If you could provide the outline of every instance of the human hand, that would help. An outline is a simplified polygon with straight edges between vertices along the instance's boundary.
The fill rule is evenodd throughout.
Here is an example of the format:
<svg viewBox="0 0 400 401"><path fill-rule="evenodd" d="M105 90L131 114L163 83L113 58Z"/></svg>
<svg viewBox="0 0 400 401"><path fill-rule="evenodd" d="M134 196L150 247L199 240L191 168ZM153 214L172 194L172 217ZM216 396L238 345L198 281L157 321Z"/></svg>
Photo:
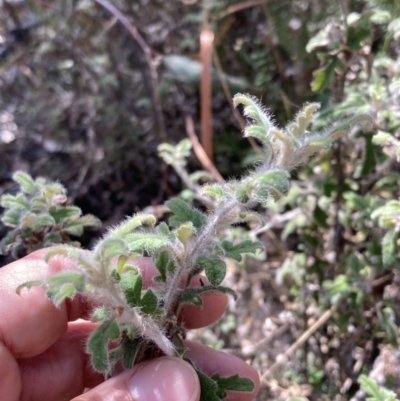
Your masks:
<svg viewBox="0 0 400 401"><path fill-rule="evenodd" d="M105 381L103 376L93 370L90 364L90 356L84 351L87 337L96 326L85 319L89 317L92 307L80 297L65 302L58 308L47 298L43 289L33 288L18 295L15 289L23 282L43 279L62 270L76 269L74 261L60 255L51 259L48 265L44 260L47 250L40 250L29 255L0 269L0 401L96 401L198 401L200 397L200 388L197 375L193 368L182 359L169 357L159 358L138 363L130 370L125 371ZM186 341L188 350L185 356L191 359L200 370L207 374L219 372L221 376L229 376L237 373L254 381L256 387L252 393L228 392L228 401L250 401L254 399L259 389L259 379L255 370L236 357L216 351L198 343ZM182 311L182 318L187 328L191 329L206 326L218 320L226 309L227 300L222 293L208 293L203 296L203 309L188 304ZM140 262L144 283L150 285L156 272L149 260L144 259ZM92 389L82 395L85 388Z"/></svg>

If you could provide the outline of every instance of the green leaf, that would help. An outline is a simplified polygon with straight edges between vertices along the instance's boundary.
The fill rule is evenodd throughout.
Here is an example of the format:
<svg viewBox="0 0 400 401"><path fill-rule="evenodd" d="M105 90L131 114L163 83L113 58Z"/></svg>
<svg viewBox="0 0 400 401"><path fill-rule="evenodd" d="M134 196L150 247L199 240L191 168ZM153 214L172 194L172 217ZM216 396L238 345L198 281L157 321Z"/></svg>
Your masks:
<svg viewBox="0 0 400 401"><path fill-rule="evenodd" d="M258 249L265 249L261 242L257 241L246 240L236 245L228 241L224 240L221 245L225 252L225 256L232 258L238 261L242 261L242 255L240 254L246 253L250 253L255 254Z"/></svg>
<svg viewBox="0 0 400 401"><path fill-rule="evenodd" d="M92 360L93 366L97 371L102 372L107 371L109 367L108 352L108 339L115 339L119 337L120 331L118 325L114 319L103 322L93 333L92 333L88 341L88 349L92 356Z"/></svg>
<svg viewBox="0 0 400 401"><path fill-rule="evenodd" d="M21 290L25 288L29 289L33 287L35 287L42 286L45 282L45 280L34 280L36 281L32 281L26 282L18 286L16 290L17 294L20 294Z"/></svg>
<svg viewBox="0 0 400 401"><path fill-rule="evenodd" d="M1 221L6 225L13 226L13 227L18 225L20 217L20 215L21 215L19 211L11 209L12 210L7 210L3 215Z"/></svg>
<svg viewBox="0 0 400 401"><path fill-rule="evenodd" d="M358 379L359 382L363 391L369 395L376 397L377 401L381 399L378 385L377 384L373 379L367 377L366 375L362 374Z"/></svg>
<svg viewBox="0 0 400 401"><path fill-rule="evenodd" d="M12 179L20 185L22 190L27 193L33 195L36 191L37 189L34 181L30 175L26 173L21 171L18 171L14 173Z"/></svg>
<svg viewBox="0 0 400 401"><path fill-rule="evenodd" d="M77 217L81 216L82 212L80 208L75 206L68 206L56 208L57 207L53 206L49 208L49 212L53 217L57 223L64 219Z"/></svg>
<svg viewBox="0 0 400 401"><path fill-rule="evenodd" d="M183 224L182 224L176 229L176 233L177 237L182 244L186 245L189 240L196 232L196 230L192 222L188 222Z"/></svg>
<svg viewBox="0 0 400 401"><path fill-rule="evenodd" d="M77 292L75 286L71 283L67 283L60 287L60 289L50 298L52 298L55 305L58 306L67 298L73 299Z"/></svg>
<svg viewBox="0 0 400 401"><path fill-rule="evenodd" d="M237 200L241 203L246 204L250 199L247 187L245 186L241 186L243 187L238 188L235 195Z"/></svg>
<svg viewBox="0 0 400 401"><path fill-rule="evenodd" d="M229 377L221 377L218 372L210 377L206 375L202 372L196 369L199 379L201 388L201 392L200 401L222 401L227 395L227 390L237 391L244 392L251 392L254 390L255 386L252 380L243 377L239 377L237 374Z"/></svg>
<svg viewBox="0 0 400 401"><path fill-rule="evenodd" d="M196 369L197 374L199 379L201 391L200 397L200 401L221 401L221 398L217 396L218 386L215 380L211 379L211 378L200 371Z"/></svg>
<svg viewBox="0 0 400 401"><path fill-rule="evenodd" d="M166 275L167 271L174 271L174 264L172 260L171 260L167 251L163 250L157 256L155 260L155 265L159 272L161 281L166 282Z"/></svg>
<svg viewBox="0 0 400 401"><path fill-rule="evenodd" d="M398 244L397 246L398 233L394 230L386 233L382 241L382 262L385 267L392 267L396 261L396 257L398 253Z"/></svg>
<svg viewBox="0 0 400 401"><path fill-rule="evenodd" d="M196 229L200 230L206 223L206 216L201 212L191 208L187 203L182 200L178 198L174 198L166 202L166 206L175 214L169 218L169 222L172 226L177 227L184 223L191 222Z"/></svg>
<svg viewBox="0 0 400 401"><path fill-rule="evenodd" d="M56 274L47 278L46 282L48 286L61 286L67 283L73 284L75 289L80 292L84 291L86 283L85 275L82 273L74 271L65 271Z"/></svg>
<svg viewBox="0 0 400 401"><path fill-rule="evenodd" d="M225 276L226 272L226 266L225 262L219 259L211 259L205 256L201 255L197 258L196 263L200 265L204 268L206 275L208 279L213 286L218 286L223 280Z"/></svg>
<svg viewBox="0 0 400 401"><path fill-rule="evenodd" d="M216 184L212 185L207 185L202 187L200 191L202 195L209 197L218 201L224 200L225 196L225 195L223 190L219 184Z"/></svg>
<svg viewBox="0 0 400 401"><path fill-rule="evenodd" d="M16 196L8 194L6 194L1 197L1 205L2 207L16 210L29 210L30 206L29 202L25 195L21 194L16 195Z"/></svg>
<svg viewBox="0 0 400 401"><path fill-rule="evenodd" d="M254 180L257 184L261 184L266 185L270 189L271 189L280 197L288 192L290 186L288 177L288 173L285 171L274 170L272 171L268 171L261 174L257 176Z"/></svg>
<svg viewBox="0 0 400 401"><path fill-rule="evenodd" d="M155 250L159 248L170 244L170 238L163 235L150 233L131 233L126 236L125 239L127 245L130 252L133 252L142 250L151 251Z"/></svg>
<svg viewBox="0 0 400 401"><path fill-rule="evenodd" d="M329 228L329 224L327 222L328 217L329 217L327 213L322 209L317 204L314 210L313 214L313 218L317 224L321 227L325 228Z"/></svg>
<svg viewBox="0 0 400 401"><path fill-rule="evenodd" d="M50 232L46 234L43 240L43 242L44 246L48 246L56 244L59 244L63 242L63 240L60 234L54 232Z"/></svg>
<svg viewBox="0 0 400 401"><path fill-rule="evenodd" d="M138 353L140 349L144 342L142 338L137 338L133 339L133 340L127 337L125 337L121 345L122 345L123 351L123 357L122 359L124 368L127 369L131 369L133 366Z"/></svg>
<svg viewBox="0 0 400 401"><path fill-rule="evenodd" d="M311 84L312 91L317 92L321 92L331 87L334 77L334 73L336 68L338 64L338 60L337 57L333 57L327 65L313 72L314 78Z"/></svg>
<svg viewBox="0 0 400 401"><path fill-rule="evenodd" d="M129 271L121 275L120 286L129 305L133 307L140 306L141 300L142 283L142 279L141 275L137 272Z"/></svg>
<svg viewBox="0 0 400 401"><path fill-rule="evenodd" d="M106 238L101 241L96 247L95 252L95 260L100 260L103 258L110 259L116 256L125 255L128 253L128 249L123 240L118 238Z"/></svg>
<svg viewBox="0 0 400 401"><path fill-rule="evenodd" d="M226 391L229 390L233 391L246 392L251 392L254 390L255 386L254 382L248 378L241 377L237 374L227 377L222 377L218 374L220 373L216 373L210 377L217 383L218 389L218 396L223 400L227 395Z"/></svg>
<svg viewBox="0 0 400 401"><path fill-rule="evenodd" d="M109 235L107 236L123 238L138 228L144 225L148 225L153 226L156 222L155 216L151 214L139 213L128 219L123 223L116 228L110 231Z"/></svg>
<svg viewBox="0 0 400 401"><path fill-rule="evenodd" d="M84 225L83 225L77 220L72 220L68 219L65 223L63 227L63 231L68 234L75 236L81 236L83 233L84 229Z"/></svg>
<svg viewBox="0 0 400 401"><path fill-rule="evenodd" d="M54 219L51 215L44 213L43 214L39 214L36 218L33 228L38 231L42 229L43 229L44 226L52 226L56 225L56 223Z"/></svg>
<svg viewBox="0 0 400 401"><path fill-rule="evenodd" d="M376 160L374 152L374 148L372 142L372 136L370 135L364 135L365 141L365 154L362 166L361 172L361 176L367 176L375 167L377 163Z"/></svg>
<svg viewBox="0 0 400 401"><path fill-rule="evenodd" d="M154 292L150 289L144 291L144 294L140 300L141 312L147 314L152 314L157 311L158 305L158 299Z"/></svg>
<svg viewBox="0 0 400 401"><path fill-rule="evenodd" d="M109 309L105 307L101 307L96 309L91 318L91 321L94 322L99 322L104 320L109 317L110 313L110 311Z"/></svg>

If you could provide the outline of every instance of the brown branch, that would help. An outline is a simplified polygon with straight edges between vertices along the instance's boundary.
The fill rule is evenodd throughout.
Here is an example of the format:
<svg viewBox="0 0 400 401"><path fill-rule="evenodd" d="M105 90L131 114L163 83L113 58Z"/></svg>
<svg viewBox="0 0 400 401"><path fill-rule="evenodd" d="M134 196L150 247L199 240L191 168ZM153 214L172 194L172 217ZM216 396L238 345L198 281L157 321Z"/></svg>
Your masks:
<svg viewBox="0 0 400 401"><path fill-rule="evenodd" d="M214 35L212 31L206 28L202 30L200 37L200 58L202 67L200 93L201 101L200 100L201 108L201 143L209 159L213 160L213 145L212 122L212 86L211 71L212 61L213 43Z"/></svg>
<svg viewBox="0 0 400 401"><path fill-rule="evenodd" d="M185 115L185 121L186 131L192 144L194 152L205 170L209 172L214 178L218 183L224 183L225 181L207 155L200 143L195 132L194 123L192 117L188 115Z"/></svg>
<svg viewBox="0 0 400 401"><path fill-rule="evenodd" d="M147 64L150 72L151 81L150 83L152 99L160 135L162 141L166 141L167 137L163 113L159 96L157 92L158 77L156 68L152 58L150 47L147 44L134 25L112 4L107 0L93 0L96 2L112 14L126 29L137 43L143 52Z"/></svg>
<svg viewBox="0 0 400 401"><path fill-rule="evenodd" d="M338 306L335 304L328 310L324 312L322 316L301 335L294 344L291 345L285 352L279 360L275 361L275 363L261 375L260 379L262 382L266 382L266 379L269 374L280 365L285 362L288 357L290 356L308 340L314 332L315 332L327 322L333 315L337 310Z"/></svg>

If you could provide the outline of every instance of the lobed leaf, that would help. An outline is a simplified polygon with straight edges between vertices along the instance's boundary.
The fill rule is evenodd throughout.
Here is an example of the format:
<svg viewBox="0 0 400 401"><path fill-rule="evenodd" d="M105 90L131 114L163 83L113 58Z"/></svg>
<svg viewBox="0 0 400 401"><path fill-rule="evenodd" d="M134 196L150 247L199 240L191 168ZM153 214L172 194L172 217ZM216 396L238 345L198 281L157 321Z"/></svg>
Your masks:
<svg viewBox="0 0 400 401"><path fill-rule="evenodd" d="M125 238L126 244L130 252L141 251L141 250L152 251L162 247L170 244L170 238L163 235L150 233L130 233Z"/></svg>
<svg viewBox="0 0 400 401"><path fill-rule="evenodd" d="M178 198L173 198L165 203L166 205L174 214L170 217L169 222L172 226L177 227L181 225L190 221L196 229L200 230L206 223L206 216L202 213L190 207L187 203L182 200Z"/></svg>
<svg viewBox="0 0 400 401"><path fill-rule="evenodd" d="M107 371L109 367L108 348L108 343L109 339L115 339L119 337L120 333L119 327L114 318L103 322L90 336L88 342L88 349L92 357L92 362L93 366L97 371L102 372Z"/></svg>
<svg viewBox="0 0 400 401"><path fill-rule="evenodd" d="M150 289L146 290L145 290L143 295L142 296L140 301L141 311L143 313L152 315L153 314L157 311L158 305L158 299L154 292Z"/></svg>
<svg viewBox="0 0 400 401"><path fill-rule="evenodd" d="M126 300L131 307L135 307L140 306L141 302L142 283L142 279L141 275L137 272L132 271L128 271L127 273L121 274L120 285L122 291L124 295Z"/></svg>
<svg viewBox="0 0 400 401"><path fill-rule="evenodd" d="M262 243L258 241L245 240L245 241L238 243L240 244L234 245L231 241L224 240L221 245L225 252L225 256L232 258L238 261L242 261L242 255L240 254L247 253L251 253L255 254L258 249L265 249Z"/></svg>
<svg viewBox="0 0 400 401"><path fill-rule="evenodd" d="M138 228L144 225L148 225L152 226L156 223L156 219L154 215L150 214L143 213L139 213L128 219L117 227L110 231L110 232L107 236L117 237L124 238Z"/></svg>
<svg viewBox="0 0 400 401"><path fill-rule="evenodd" d="M208 279L213 286L218 286L223 280L226 274L226 266L225 262L219 259L211 259L201 254L196 261L197 264L202 266Z"/></svg>
<svg viewBox="0 0 400 401"><path fill-rule="evenodd" d="M21 171L18 171L13 174L13 180L19 184L24 192L33 195L37 190L37 188L33 179L30 175L26 173Z"/></svg>

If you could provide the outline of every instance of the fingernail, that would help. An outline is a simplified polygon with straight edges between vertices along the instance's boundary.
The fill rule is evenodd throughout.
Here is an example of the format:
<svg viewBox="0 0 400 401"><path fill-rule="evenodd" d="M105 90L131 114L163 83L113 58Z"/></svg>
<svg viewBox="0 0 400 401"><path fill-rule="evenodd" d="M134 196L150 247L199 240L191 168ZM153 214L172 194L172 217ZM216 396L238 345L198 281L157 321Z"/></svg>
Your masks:
<svg viewBox="0 0 400 401"><path fill-rule="evenodd" d="M197 375L193 368L188 364L179 358L163 357L141 364L128 382L128 387L135 401L174 401L178 400L187 401L196 401L199 397L200 387Z"/></svg>

